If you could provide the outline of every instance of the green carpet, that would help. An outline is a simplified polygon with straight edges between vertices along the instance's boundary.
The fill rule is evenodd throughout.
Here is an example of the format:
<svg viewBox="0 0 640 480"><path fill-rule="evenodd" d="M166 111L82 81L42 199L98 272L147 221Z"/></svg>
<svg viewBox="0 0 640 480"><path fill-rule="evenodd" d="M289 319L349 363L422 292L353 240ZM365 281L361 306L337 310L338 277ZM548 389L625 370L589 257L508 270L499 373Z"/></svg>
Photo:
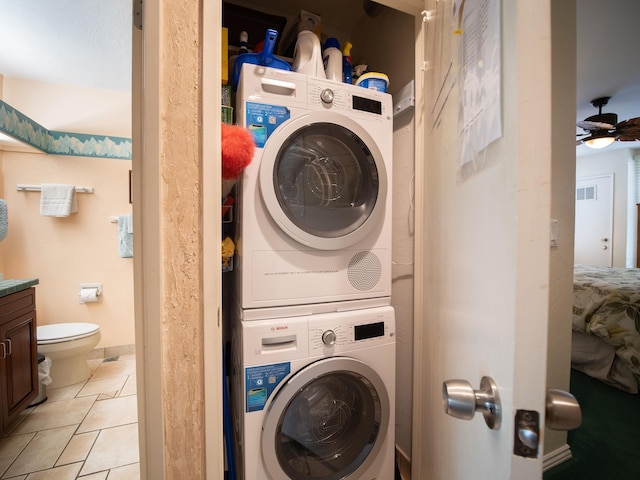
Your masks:
<svg viewBox="0 0 640 480"><path fill-rule="evenodd" d="M572 370L570 391L577 399L582 409L583 419L581 427L568 433L568 441L574 458L544 473L543 480L640 480L640 396L632 395L604 384L580 372Z"/></svg>

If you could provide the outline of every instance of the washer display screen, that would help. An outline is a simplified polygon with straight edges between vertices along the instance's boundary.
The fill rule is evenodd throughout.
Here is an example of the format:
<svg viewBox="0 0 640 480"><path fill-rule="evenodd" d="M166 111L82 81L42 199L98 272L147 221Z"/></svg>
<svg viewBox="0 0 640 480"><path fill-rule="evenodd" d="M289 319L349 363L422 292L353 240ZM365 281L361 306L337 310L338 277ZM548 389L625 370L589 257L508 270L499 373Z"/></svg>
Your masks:
<svg viewBox="0 0 640 480"><path fill-rule="evenodd" d="M379 322L375 323L361 325L357 325L354 327L355 339L356 341L361 340L384 336L384 322Z"/></svg>
<svg viewBox="0 0 640 480"><path fill-rule="evenodd" d="M353 99L352 104L354 110L359 110L368 112L380 115L382 114L382 102L374 100L353 95Z"/></svg>

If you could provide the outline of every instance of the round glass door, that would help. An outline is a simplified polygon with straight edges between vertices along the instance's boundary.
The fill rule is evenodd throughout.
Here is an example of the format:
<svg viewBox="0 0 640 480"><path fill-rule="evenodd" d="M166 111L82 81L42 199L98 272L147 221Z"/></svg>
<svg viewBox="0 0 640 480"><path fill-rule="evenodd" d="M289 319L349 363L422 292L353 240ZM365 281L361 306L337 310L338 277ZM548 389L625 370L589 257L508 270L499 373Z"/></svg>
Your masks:
<svg viewBox="0 0 640 480"><path fill-rule="evenodd" d="M299 242L315 248L326 249L344 248L364 238L376 225L383 213L387 187L384 163L375 142L361 126L347 117L325 112L317 112L293 120L279 129L269 139L264 150L260 173L260 184L262 196L272 217L286 233Z"/></svg>
<svg viewBox="0 0 640 480"><path fill-rule="evenodd" d="M335 357L311 365L294 376L277 394L268 411L262 435L263 457L268 470L273 478L289 478L295 480L337 480L347 478L366 469L376 457L387 431L389 414L388 394L378 375L364 363L351 359Z"/></svg>

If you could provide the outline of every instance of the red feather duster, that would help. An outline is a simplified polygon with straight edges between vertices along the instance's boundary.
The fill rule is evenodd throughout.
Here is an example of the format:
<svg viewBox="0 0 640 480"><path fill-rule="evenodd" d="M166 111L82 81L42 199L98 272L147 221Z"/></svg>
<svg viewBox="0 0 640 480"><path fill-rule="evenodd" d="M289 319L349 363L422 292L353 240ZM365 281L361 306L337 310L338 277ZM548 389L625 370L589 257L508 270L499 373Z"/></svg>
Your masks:
<svg viewBox="0 0 640 480"><path fill-rule="evenodd" d="M255 144L253 138L247 129L238 126L221 123L221 130L222 176L222 193L223 199L227 195L244 169L251 161L254 154Z"/></svg>

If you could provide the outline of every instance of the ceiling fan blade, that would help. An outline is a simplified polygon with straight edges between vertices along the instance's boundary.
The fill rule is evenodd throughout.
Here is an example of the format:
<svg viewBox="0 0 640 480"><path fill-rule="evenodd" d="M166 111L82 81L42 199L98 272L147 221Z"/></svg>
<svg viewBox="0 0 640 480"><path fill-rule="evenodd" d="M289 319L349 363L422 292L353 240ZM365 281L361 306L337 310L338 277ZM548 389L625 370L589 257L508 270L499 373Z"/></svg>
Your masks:
<svg viewBox="0 0 640 480"><path fill-rule="evenodd" d="M636 117L621 122L616 125L616 133L619 135L618 138L619 141L633 141L640 140L640 117Z"/></svg>
<svg viewBox="0 0 640 480"><path fill-rule="evenodd" d="M578 127L588 131L595 130L610 130L614 128L614 125L608 123L583 120L585 121L578 121L576 124Z"/></svg>

